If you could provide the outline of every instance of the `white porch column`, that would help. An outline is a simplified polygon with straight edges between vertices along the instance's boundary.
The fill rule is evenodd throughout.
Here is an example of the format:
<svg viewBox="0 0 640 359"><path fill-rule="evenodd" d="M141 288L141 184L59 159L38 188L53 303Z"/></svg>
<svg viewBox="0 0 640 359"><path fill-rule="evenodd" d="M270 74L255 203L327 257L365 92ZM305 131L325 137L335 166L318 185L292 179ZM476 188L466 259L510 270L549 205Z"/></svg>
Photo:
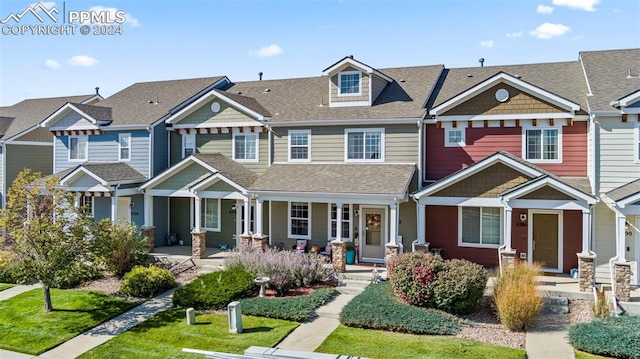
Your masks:
<svg viewBox="0 0 640 359"><path fill-rule="evenodd" d="M144 227L149 227L153 226L153 196L150 195L146 193L144 195Z"/></svg>
<svg viewBox="0 0 640 359"><path fill-rule="evenodd" d="M255 231L257 236L261 236L263 231L263 222L262 224L263 216L263 200L259 198L256 198L255 219Z"/></svg>
<svg viewBox="0 0 640 359"><path fill-rule="evenodd" d="M504 239L505 251L512 251L512 208L506 205L505 206L503 211L504 223Z"/></svg>
<svg viewBox="0 0 640 359"><path fill-rule="evenodd" d="M80 193L78 192L77 191L74 195L74 207L76 208L80 208Z"/></svg>
<svg viewBox="0 0 640 359"><path fill-rule="evenodd" d="M250 199L248 194L244 199L244 220L245 218L244 224L243 235L248 235L250 231L250 216L251 204Z"/></svg>
<svg viewBox="0 0 640 359"><path fill-rule="evenodd" d="M618 258L618 262L626 262L625 233L626 220L626 216L620 213L616 213L616 255Z"/></svg>
<svg viewBox="0 0 640 359"><path fill-rule="evenodd" d="M194 199L194 232L201 232L201 198L197 196Z"/></svg>
<svg viewBox="0 0 640 359"><path fill-rule="evenodd" d="M236 245L239 246L240 244L240 236L243 232L242 221L242 204L244 203L240 200L236 200L235 205L236 227Z"/></svg>
<svg viewBox="0 0 640 359"><path fill-rule="evenodd" d="M590 210L583 210L582 215L582 255L588 255L589 253L590 236L591 232L590 230L591 226L591 214Z"/></svg>
<svg viewBox="0 0 640 359"><path fill-rule="evenodd" d="M338 241L342 241L342 219L343 213L342 214L343 207L342 209L343 205L342 203L336 203L336 235L335 240Z"/></svg>
<svg viewBox="0 0 640 359"><path fill-rule="evenodd" d="M392 243L397 244L398 234L398 204L394 203L390 205L389 218L390 226L389 235L390 233L389 243Z"/></svg>
<svg viewBox="0 0 640 359"><path fill-rule="evenodd" d="M418 242L417 243L422 245L426 243L426 205L422 204L418 204L418 209L417 216L418 214L417 223L417 238Z"/></svg>
<svg viewBox="0 0 640 359"><path fill-rule="evenodd" d="M114 195L111 198L111 219L112 223L116 223L118 217L117 214L117 207L118 197Z"/></svg>

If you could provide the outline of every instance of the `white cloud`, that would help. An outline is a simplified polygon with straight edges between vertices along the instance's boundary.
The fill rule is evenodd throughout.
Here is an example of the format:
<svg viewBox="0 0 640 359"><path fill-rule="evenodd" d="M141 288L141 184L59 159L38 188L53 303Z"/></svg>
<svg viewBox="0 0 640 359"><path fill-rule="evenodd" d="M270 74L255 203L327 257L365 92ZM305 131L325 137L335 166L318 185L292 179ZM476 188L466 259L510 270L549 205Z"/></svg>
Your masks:
<svg viewBox="0 0 640 359"><path fill-rule="evenodd" d="M543 14L549 14L553 12L554 8L550 6L540 5L537 8L537 12Z"/></svg>
<svg viewBox="0 0 640 359"><path fill-rule="evenodd" d="M255 52L250 52L250 54L259 57L269 57L278 55L282 53L283 51L281 47L279 45L275 44L271 44L271 45L263 47L257 51Z"/></svg>
<svg viewBox="0 0 640 359"><path fill-rule="evenodd" d="M552 3L557 6L563 6L568 7L574 9L582 10L592 12L596 11L595 10L594 6L600 3L600 0L553 0Z"/></svg>
<svg viewBox="0 0 640 359"><path fill-rule="evenodd" d="M89 11L98 12L109 12L109 18L112 22L117 19L116 14L119 11L124 12L126 19L125 23L130 25L132 27L140 27L142 26L137 18L134 18L131 14L117 8L112 7L96 6L89 7Z"/></svg>
<svg viewBox="0 0 640 359"><path fill-rule="evenodd" d="M59 62L54 60L48 59L44 62L43 66L50 69L58 69L60 66Z"/></svg>
<svg viewBox="0 0 640 359"><path fill-rule="evenodd" d="M483 48L490 48L494 46L494 41L492 40L488 40L480 42L480 46Z"/></svg>
<svg viewBox="0 0 640 359"><path fill-rule="evenodd" d="M523 31L517 31L519 32L506 33L505 35L506 37L511 39L515 38L519 38L522 37L523 33Z"/></svg>
<svg viewBox="0 0 640 359"><path fill-rule="evenodd" d="M545 23L540 25L534 30L529 32L530 35L535 37L539 39L550 39L554 37L561 36L568 32L571 29L567 26L562 24Z"/></svg>
<svg viewBox="0 0 640 359"><path fill-rule="evenodd" d="M67 62L68 64L72 66L87 67L91 67L98 63L98 60L89 56L83 55L78 55L71 57Z"/></svg>

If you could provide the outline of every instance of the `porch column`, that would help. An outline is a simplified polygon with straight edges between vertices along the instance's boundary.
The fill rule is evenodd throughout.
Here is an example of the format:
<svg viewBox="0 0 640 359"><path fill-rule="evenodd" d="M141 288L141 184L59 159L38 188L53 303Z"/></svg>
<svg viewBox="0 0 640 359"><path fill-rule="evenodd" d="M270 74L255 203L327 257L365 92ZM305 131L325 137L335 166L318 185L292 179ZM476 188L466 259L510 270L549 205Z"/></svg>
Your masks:
<svg viewBox="0 0 640 359"><path fill-rule="evenodd" d="M343 203L336 203L336 235L335 239L336 241L340 241L343 239L341 238L342 232L342 211Z"/></svg>
<svg viewBox="0 0 640 359"><path fill-rule="evenodd" d="M591 214L589 210L583 210L582 215L582 250L581 254L585 255L589 255L590 232L591 224L590 225L591 219Z"/></svg>
<svg viewBox="0 0 640 359"><path fill-rule="evenodd" d="M111 198L111 219L112 223L116 223L118 217L117 216L117 199L118 199L114 194Z"/></svg>
<svg viewBox="0 0 640 359"><path fill-rule="evenodd" d="M401 252L401 244L399 244L397 240L398 234L398 206L395 202L390 205L389 218L390 227L389 230L389 242L385 246L385 263L387 264Z"/></svg>
<svg viewBox="0 0 640 359"><path fill-rule="evenodd" d="M144 195L144 227L149 227L153 226L153 196L150 195L146 193Z"/></svg>
<svg viewBox="0 0 640 359"><path fill-rule="evenodd" d="M78 192L77 191L74 195L74 208L80 208L80 193Z"/></svg>
<svg viewBox="0 0 640 359"><path fill-rule="evenodd" d="M255 233L252 237L253 241L253 248L263 251L266 251L268 242L268 236L263 234L263 225L262 221L263 211L263 200L259 198L256 198L255 217Z"/></svg>
<svg viewBox="0 0 640 359"><path fill-rule="evenodd" d="M249 233L250 225L250 214L251 206L249 194L243 199L244 211L244 224L243 231L240 237L241 248L249 250L252 246L252 238Z"/></svg>
<svg viewBox="0 0 640 359"><path fill-rule="evenodd" d="M504 206L504 219L505 223L504 228L504 239L505 251L512 251L512 208L508 206Z"/></svg>
<svg viewBox="0 0 640 359"><path fill-rule="evenodd" d="M201 201L200 197L196 196L194 199L194 232L201 232Z"/></svg>
<svg viewBox="0 0 640 359"><path fill-rule="evenodd" d="M262 200L258 198L256 199L255 216L255 231L257 235L262 235L263 229L262 217L263 213L263 200Z"/></svg>
<svg viewBox="0 0 640 359"><path fill-rule="evenodd" d="M625 240L625 236L626 216L620 213L616 213L616 255L618 258L618 262L626 262Z"/></svg>
<svg viewBox="0 0 640 359"><path fill-rule="evenodd" d="M515 266L516 256L516 251L512 247L512 208L503 202L504 208L503 207L504 229L504 244L505 248L501 250L498 249L499 262L501 265L499 269L501 274L504 267L508 268L512 268Z"/></svg>
<svg viewBox="0 0 640 359"><path fill-rule="evenodd" d="M418 214L417 222L418 226L417 224L418 229L417 236L418 244L423 245L426 243L426 237L425 239L426 233L426 205L422 204L417 204L418 209L417 216Z"/></svg>

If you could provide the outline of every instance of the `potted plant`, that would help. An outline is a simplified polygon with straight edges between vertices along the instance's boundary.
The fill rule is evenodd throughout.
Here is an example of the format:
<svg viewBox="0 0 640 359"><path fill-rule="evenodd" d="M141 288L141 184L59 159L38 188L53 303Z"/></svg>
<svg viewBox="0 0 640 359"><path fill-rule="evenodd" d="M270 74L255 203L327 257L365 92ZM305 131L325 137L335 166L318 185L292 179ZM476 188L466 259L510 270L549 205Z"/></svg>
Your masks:
<svg viewBox="0 0 640 359"><path fill-rule="evenodd" d="M346 264L354 264L355 262L355 256L356 252L355 249L355 245L354 243L349 241L350 242L346 242L346 251L345 256Z"/></svg>

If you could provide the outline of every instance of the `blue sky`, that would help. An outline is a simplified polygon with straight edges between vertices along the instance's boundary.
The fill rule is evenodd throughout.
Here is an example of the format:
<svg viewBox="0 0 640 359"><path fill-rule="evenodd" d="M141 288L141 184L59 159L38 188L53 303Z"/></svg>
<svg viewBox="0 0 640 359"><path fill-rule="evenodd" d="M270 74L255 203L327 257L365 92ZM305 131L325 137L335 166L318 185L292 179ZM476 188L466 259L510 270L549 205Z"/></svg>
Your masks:
<svg viewBox="0 0 640 359"><path fill-rule="evenodd" d="M136 82L224 75L235 81L255 80L262 71L265 79L320 76L322 70L348 54L376 68L439 64L451 67L478 66L478 58L485 58L485 65L494 65L577 60L579 51L640 47L640 1L634 0L476 0L370 1L348 0L299 1L238 0L234 1L127 1L91 0L43 1L47 9L57 8L60 25L63 13L73 11L125 11L127 18L120 35L81 35L78 29L75 35L7 35L0 32L0 106L10 105L24 99L92 93L99 85L101 94L106 97ZM21 12L34 1L3 0L0 4L0 20ZM31 14L27 14L18 25L41 24ZM18 26L13 19L1 26ZM45 19L45 25L55 24L51 19Z"/></svg>

